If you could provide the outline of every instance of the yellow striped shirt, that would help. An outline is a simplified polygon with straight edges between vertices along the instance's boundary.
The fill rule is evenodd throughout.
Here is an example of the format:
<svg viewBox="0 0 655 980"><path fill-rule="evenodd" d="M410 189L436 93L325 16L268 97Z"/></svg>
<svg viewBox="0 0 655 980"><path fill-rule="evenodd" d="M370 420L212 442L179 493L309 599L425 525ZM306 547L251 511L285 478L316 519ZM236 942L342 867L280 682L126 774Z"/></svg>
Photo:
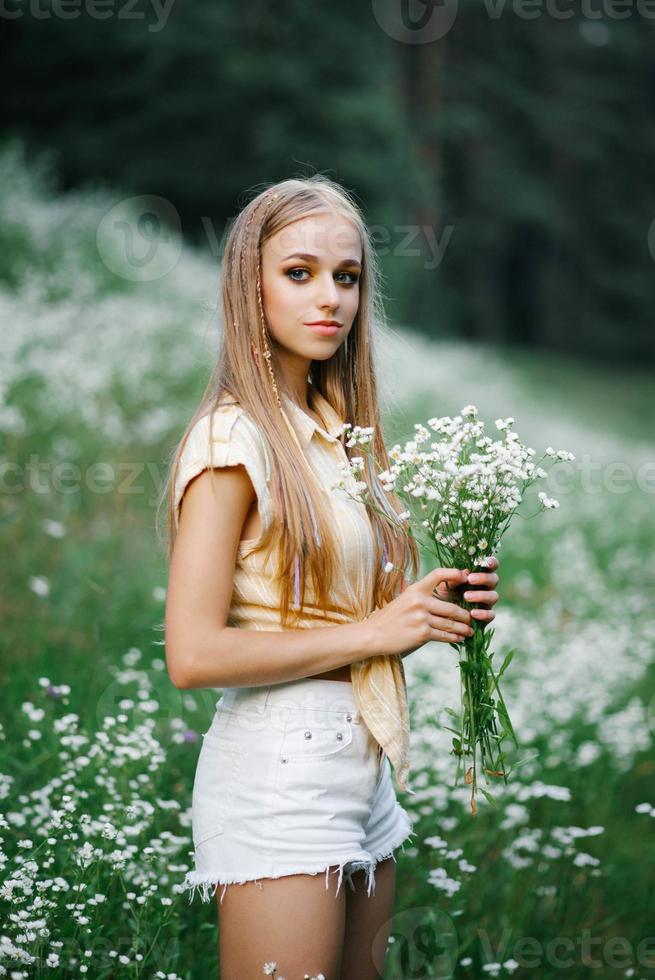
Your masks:
<svg viewBox="0 0 655 980"><path fill-rule="evenodd" d="M331 524L339 547L340 572L335 582L326 615L313 601L311 581L307 585L299 628L337 625L366 618L373 610L375 535L364 504L349 497L343 489L328 489L344 475L339 465L349 462L338 433L344 424L327 400L315 390L314 406L325 424L325 429L284 394L280 395L291 434L328 497L334 518ZM238 404L220 404L213 418L213 442L209 445L209 414L203 417L193 426L182 453L174 490L175 521L177 526L183 493L190 480L207 468L244 464L257 494L262 536L275 518L269 487L270 463L267 448L257 426ZM415 796L409 785L409 717L406 678L400 654L373 656L350 664L353 692L366 725L392 763L399 788ZM260 538L242 540L238 547L228 625L246 629L281 631L278 589L273 586L270 551L252 552ZM346 477L346 487L353 493L353 479Z"/></svg>

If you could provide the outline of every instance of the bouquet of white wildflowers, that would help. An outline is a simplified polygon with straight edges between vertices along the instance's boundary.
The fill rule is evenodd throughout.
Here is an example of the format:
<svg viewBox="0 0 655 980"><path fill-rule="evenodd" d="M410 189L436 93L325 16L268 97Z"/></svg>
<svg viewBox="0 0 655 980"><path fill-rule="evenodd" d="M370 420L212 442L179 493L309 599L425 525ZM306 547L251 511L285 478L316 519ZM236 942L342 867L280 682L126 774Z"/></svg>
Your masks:
<svg viewBox="0 0 655 980"><path fill-rule="evenodd" d="M392 468L383 470L369 447L374 429L345 423L342 431L348 436L347 447L359 446L369 455L384 491L395 492L408 508L393 519L388 511L382 511L370 493L366 482L356 479L366 464L362 455L342 465L344 479L335 484L389 519L396 520L401 528L436 558L439 566L485 570L489 557L501 547L501 540L528 487L549 475L540 464L548 457L558 460L574 460L573 453L550 448L535 462L535 450L524 445L512 428L514 418L498 419L494 423L503 436L495 440L486 435L475 406L467 404L456 417L429 418L427 425L415 423L416 436L403 447L397 444L388 453ZM490 644L494 631L473 618L474 634L450 645L459 652L461 703L459 712L446 708L454 726L444 726L453 734L451 754L457 756L456 786L462 769L466 766L465 783L472 786L471 809L476 813L477 769L478 752L484 776L502 777L507 784L509 774L500 743L509 735L517 749L519 745L498 683L516 651L510 649L497 672L493 668ZM470 611L475 606L462 599L466 584L449 590L449 600ZM540 491L537 514L560 504ZM354 490L351 494L346 487L346 477L354 478ZM496 805L493 795L479 787L491 804Z"/></svg>

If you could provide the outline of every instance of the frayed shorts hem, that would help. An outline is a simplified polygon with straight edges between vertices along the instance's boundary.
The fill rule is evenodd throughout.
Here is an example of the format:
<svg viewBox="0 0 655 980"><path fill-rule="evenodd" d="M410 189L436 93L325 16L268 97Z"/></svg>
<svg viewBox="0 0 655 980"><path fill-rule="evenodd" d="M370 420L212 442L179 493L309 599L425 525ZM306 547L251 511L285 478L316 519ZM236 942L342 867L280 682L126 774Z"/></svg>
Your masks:
<svg viewBox="0 0 655 980"><path fill-rule="evenodd" d="M208 902L216 894L219 885L224 885L220 900L221 905L229 884L242 884L300 874L316 875L325 872L327 889L329 885L330 869L334 867L333 874L339 873L336 895L338 896L342 883L344 873L352 891L356 891L351 875L358 870L365 870L367 875L367 897L375 892L375 868L380 861L390 858L396 861L394 850L401 846L404 854L405 844L413 839L415 835L411 830L411 825L407 819L408 826L404 827L402 836L385 849L375 853L368 860L350 859L340 862L332 862L315 867L289 868L277 873L257 877L253 876L241 878L235 875L223 875L219 873L201 873L196 871L188 872L185 878L184 889L190 891L189 898L190 904L196 891L200 893L203 902Z"/></svg>

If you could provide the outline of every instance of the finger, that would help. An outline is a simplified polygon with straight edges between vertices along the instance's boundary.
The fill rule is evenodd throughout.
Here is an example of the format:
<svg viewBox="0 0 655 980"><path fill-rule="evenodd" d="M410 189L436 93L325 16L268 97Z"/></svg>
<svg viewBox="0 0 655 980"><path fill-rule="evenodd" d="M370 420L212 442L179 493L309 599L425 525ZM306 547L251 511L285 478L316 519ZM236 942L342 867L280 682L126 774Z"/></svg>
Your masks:
<svg viewBox="0 0 655 980"><path fill-rule="evenodd" d="M495 586L499 580L499 576L495 573L472 573L468 577L468 583L480 587Z"/></svg>
<svg viewBox="0 0 655 980"><path fill-rule="evenodd" d="M445 617L430 615L428 621L431 628L450 633L457 634L459 639L463 636L471 636L474 632L473 628L466 623L457 621L450 620Z"/></svg>
<svg viewBox="0 0 655 980"><path fill-rule="evenodd" d="M427 574L419 583L422 589L429 592L433 592L441 582L450 582L456 585L459 585L467 581L467 578L470 573L470 569L436 568Z"/></svg>
<svg viewBox="0 0 655 980"><path fill-rule="evenodd" d="M482 603L486 605L493 605L498 601L499 595L495 590L491 592L468 592L464 594L465 601L474 602Z"/></svg>
<svg viewBox="0 0 655 980"><path fill-rule="evenodd" d="M435 597L428 600L428 610L431 615L467 623L470 621L470 612L456 603L440 600Z"/></svg>
<svg viewBox="0 0 655 980"><path fill-rule="evenodd" d="M495 614L493 610L487 609L475 609L471 611L471 615L475 620L485 622L489 622L495 619Z"/></svg>
<svg viewBox="0 0 655 980"><path fill-rule="evenodd" d="M431 632L431 640L438 642L445 642L459 644L463 642L464 637L455 633L434 629Z"/></svg>

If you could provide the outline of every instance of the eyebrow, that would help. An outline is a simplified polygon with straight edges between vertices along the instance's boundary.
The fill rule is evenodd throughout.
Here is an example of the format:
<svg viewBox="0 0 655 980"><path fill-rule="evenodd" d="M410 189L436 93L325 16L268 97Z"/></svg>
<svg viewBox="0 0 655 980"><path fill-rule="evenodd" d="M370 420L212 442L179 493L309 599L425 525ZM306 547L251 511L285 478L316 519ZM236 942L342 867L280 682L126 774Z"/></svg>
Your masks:
<svg viewBox="0 0 655 980"><path fill-rule="evenodd" d="M318 262L318 257L312 254L306 253L294 253L282 259L283 262L293 258L301 259L310 262ZM356 258L349 258L343 260L337 264L337 268L341 268L347 266L356 266L361 269L361 264Z"/></svg>

